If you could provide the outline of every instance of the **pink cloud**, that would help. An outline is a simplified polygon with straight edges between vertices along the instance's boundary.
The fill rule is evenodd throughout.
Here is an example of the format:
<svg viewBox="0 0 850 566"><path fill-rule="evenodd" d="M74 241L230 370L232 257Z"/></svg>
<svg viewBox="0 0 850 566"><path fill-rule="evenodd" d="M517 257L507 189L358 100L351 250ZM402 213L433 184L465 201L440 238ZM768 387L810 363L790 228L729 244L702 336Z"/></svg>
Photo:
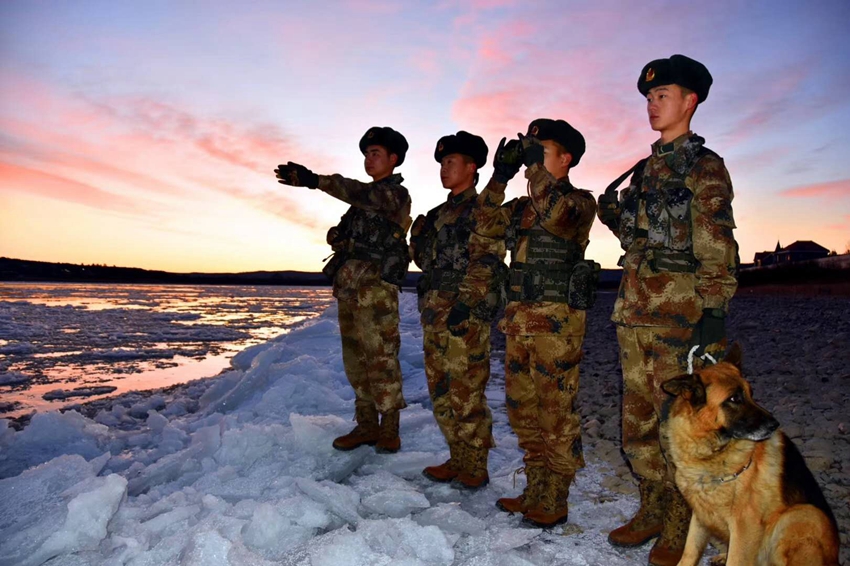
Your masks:
<svg viewBox="0 0 850 566"><path fill-rule="evenodd" d="M139 212L139 203L129 198L106 191L99 188L56 175L7 163L0 162L0 190L34 194L84 205L94 208L123 212Z"/></svg>
<svg viewBox="0 0 850 566"><path fill-rule="evenodd" d="M843 199L850 198L850 179L844 179L844 180L806 185L791 188L783 190L780 194L786 197L801 198L832 198Z"/></svg>
<svg viewBox="0 0 850 566"><path fill-rule="evenodd" d="M94 101L65 95L35 81L9 82L17 92L27 95L30 103L27 114L0 109L0 126L9 140L0 150L4 190L19 190L108 210L151 213L152 195L162 195L172 207L191 206L201 192L222 194L294 223L313 228L316 222L297 201L297 193L290 196L277 192L272 170L282 161L290 160L334 166L334 158L305 151L298 142L274 125L202 116L166 102L143 97L111 97Z"/></svg>
<svg viewBox="0 0 850 566"><path fill-rule="evenodd" d="M98 103L99 107L118 121L135 130L138 135L147 136L150 142L167 140L180 144L192 145L214 159L219 160L264 174L268 173L282 156L297 156L303 153L292 139L285 135L279 127L271 124L241 123L221 118L201 117L167 103L147 98L114 98Z"/></svg>

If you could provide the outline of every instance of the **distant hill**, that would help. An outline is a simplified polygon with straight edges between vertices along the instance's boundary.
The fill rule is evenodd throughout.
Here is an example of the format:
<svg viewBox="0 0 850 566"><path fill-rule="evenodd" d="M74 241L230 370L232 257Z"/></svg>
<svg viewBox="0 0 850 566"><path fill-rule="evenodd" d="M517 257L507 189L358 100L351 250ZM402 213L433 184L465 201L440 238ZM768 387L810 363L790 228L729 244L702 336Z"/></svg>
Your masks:
<svg viewBox="0 0 850 566"><path fill-rule="evenodd" d="M32 261L0 257L0 281L119 283L226 285L282 285L305 286L329 286L331 282L321 273L290 271L263 271L236 273L178 273L137 268ZM600 275L600 287L604 289L616 288L620 283L621 269L603 269ZM404 283L404 287L415 287L421 272L413 271L408 273Z"/></svg>
<svg viewBox="0 0 850 566"><path fill-rule="evenodd" d="M54 263L5 258L0 258L0 281L80 282L176 284L206 284L211 285L228 284L251 285L282 285L321 286L331 284L322 273L316 273L293 271L262 271L239 273L178 273L137 268L113 267L102 265L82 265L66 263Z"/></svg>

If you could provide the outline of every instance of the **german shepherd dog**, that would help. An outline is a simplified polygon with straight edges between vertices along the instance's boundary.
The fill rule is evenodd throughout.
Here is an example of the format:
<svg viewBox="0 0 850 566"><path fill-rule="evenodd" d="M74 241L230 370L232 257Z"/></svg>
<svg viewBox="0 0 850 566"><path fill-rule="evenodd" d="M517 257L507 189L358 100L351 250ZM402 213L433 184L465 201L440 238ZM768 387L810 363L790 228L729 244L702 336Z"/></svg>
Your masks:
<svg viewBox="0 0 850 566"><path fill-rule="evenodd" d="M663 390L673 396L666 405L666 433L669 444L668 455L675 467L675 482L693 510L685 547L679 566L697 565L710 538L715 537L728 545L725 561L726 566L838 565L839 541L836 520L813 476L793 442L778 429L779 425L772 415L753 401L751 386L741 375L741 348L735 343L723 362L663 383ZM723 564L723 556L714 562Z"/></svg>

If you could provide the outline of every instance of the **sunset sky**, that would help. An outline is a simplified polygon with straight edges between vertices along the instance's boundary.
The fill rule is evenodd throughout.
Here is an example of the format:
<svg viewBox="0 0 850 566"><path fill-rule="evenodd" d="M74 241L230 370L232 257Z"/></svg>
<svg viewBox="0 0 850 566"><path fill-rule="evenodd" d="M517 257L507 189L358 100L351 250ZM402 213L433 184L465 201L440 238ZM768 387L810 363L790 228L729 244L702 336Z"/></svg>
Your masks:
<svg viewBox="0 0 850 566"><path fill-rule="evenodd" d="M648 126L644 101L634 85L645 62L681 52L705 63L715 78L710 94L691 124L726 161L735 189L734 211L742 261L752 261L753 253L808 239L841 253L850 246L850 1L558 2L495 0L289 2L71 1L0 1L0 256L34 260L115 265L179 271L319 270L329 252L324 235L347 207L321 192L277 184L272 169L291 159L317 171L367 180L357 142L370 125L390 125L404 134L412 147L400 172L412 194L414 217L446 200L432 152L438 138L462 129L484 136L492 153L502 135L513 136L537 117L565 118L586 136L588 151L571 175L572 183L597 193L645 154L657 136ZM612 268L620 252L616 239L597 221L587 255ZM509 184L509 198L525 193L522 173ZM493 170L483 168L481 188Z"/></svg>

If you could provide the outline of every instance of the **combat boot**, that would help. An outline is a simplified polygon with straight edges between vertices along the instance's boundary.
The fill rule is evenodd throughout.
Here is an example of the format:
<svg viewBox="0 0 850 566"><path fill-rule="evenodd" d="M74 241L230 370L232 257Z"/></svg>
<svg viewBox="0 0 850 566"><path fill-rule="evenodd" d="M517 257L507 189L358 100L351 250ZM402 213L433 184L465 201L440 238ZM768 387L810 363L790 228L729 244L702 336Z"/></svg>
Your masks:
<svg viewBox="0 0 850 566"><path fill-rule="evenodd" d="M666 508L663 518L661 534L649 553L649 564L653 566L675 566L681 558L683 553L691 517L691 510L681 493L675 486L669 484L666 488Z"/></svg>
<svg viewBox="0 0 850 566"><path fill-rule="evenodd" d="M347 434L337 438L333 442L333 447L338 450L347 451L352 450L363 445L374 445L377 443L379 434L378 413L374 405L355 405L355 419L357 424L353 430Z"/></svg>
<svg viewBox="0 0 850 566"><path fill-rule="evenodd" d="M375 450L380 453L395 453L399 451L401 444L399 433L399 428L400 412L396 410L381 415L380 427L377 442L375 446Z"/></svg>
<svg viewBox="0 0 850 566"><path fill-rule="evenodd" d="M456 478L459 474L461 470L461 458L459 452L459 445L455 443L449 443L450 457L444 464L426 467L422 472L424 476L433 481L444 483L449 482Z"/></svg>
<svg viewBox="0 0 850 566"><path fill-rule="evenodd" d="M524 515L523 521L538 527L547 528L566 522L568 518L568 504L569 488L574 478L573 474L565 475L558 474L550 470L546 470L546 482L539 501L538 505L528 510Z"/></svg>
<svg viewBox="0 0 850 566"><path fill-rule="evenodd" d="M454 480L460 488L469 489L477 489L483 487L489 483L489 476L487 467L489 448L480 447L476 447L460 443L462 457L461 458L462 466L460 472Z"/></svg>
<svg viewBox="0 0 850 566"><path fill-rule="evenodd" d="M500 510L510 513L524 513L538 504L542 492L545 484L546 476L546 468L541 465L531 466L527 464L524 469L527 480L527 484L522 494L517 497L511 498L504 497L497 500L496 505Z"/></svg>
<svg viewBox="0 0 850 566"><path fill-rule="evenodd" d="M640 492L640 507L635 516L626 524L610 532L608 536L609 543L615 546L626 547L640 546L661 533L665 506L665 493L663 481L651 480L640 478L639 488Z"/></svg>

